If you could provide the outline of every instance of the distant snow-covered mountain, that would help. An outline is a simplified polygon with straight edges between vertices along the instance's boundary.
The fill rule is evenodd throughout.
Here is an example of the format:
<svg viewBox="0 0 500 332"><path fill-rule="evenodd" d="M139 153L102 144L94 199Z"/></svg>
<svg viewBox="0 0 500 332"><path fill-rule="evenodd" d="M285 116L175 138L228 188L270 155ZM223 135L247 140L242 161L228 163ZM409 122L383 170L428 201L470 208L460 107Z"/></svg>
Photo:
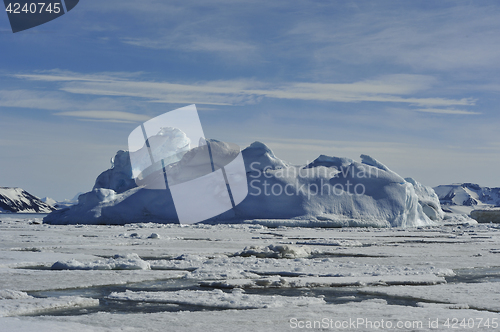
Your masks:
<svg viewBox="0 0 500 332"><path fill-rule="evenodd" d="M0 212L15 213L49 213L55 210L55 208L20 188L6 187L0 187Z"/></svg>
<svg viewBox="0 0 500 332"><path fill-rule="evenodd" d="M61 209L70 207L78 203L78 197L84 192L79 192L71 199L66 199L62 201L58 201L54 204L52 205L57 209Z"/></svg>
<svg viewBox="0 0 500 332"><path fill-rule="evenodd" d="M45 197L40 200L43 201L43 202L55 208L56 209L60 209L67 208L74 205L78 203L78 197L84 192L79 192L71 199L65 199L61 201L57 201L49 197Z"/></svg>
<svg viewBox="0 0 500 332"><path fill-rule="evenodd" d="M496 188L482 187L477 184L467 183L462 184L442 185L434 188L434 189L440 200L441 204L452 205L458 205L471 206L485 204L489 205L500 206L500 188Z"/></svg>
<svg viewBox="0 0 500 332"><path fill-rule="evenodd" d="M45 197L40 200L47 204L51 206L56 207L57 203L57 201L49 197Z"/></svg>
<svg viewBox="0 0 500 332"><path fill-rule="evenodd" d="M434 188L434 190L438 196L441 204L445 210L447 209L456 212L470 213L471 211L479 208L500 207L500 188L496 188L482 187L477 184L467 183L459 184L441 185Z"/></svg>

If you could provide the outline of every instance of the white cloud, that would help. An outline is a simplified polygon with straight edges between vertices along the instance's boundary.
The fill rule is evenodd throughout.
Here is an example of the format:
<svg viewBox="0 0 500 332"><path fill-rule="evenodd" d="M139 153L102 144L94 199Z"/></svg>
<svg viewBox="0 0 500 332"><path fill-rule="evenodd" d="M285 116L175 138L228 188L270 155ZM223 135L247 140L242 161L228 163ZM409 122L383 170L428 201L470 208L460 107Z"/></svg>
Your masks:
<svg viewBox="0 0 500 332"><path fill-rule="evenodd" d="M124 80L137 77L143 73L139 72L102 72L94 74L86 74L57 69L50 70L38 71L33 74L15 74L9 76L34 81L56 82L73 81L104 82L108 82L120 80Z"/></svg>
<svg viewBox="0 0 500 332"><path fill-rule="evenodd" d="M466 115L478 115L483 113L478 112L474 112L462 110L450 109L441 109L433 108L430 108L426 109L414 109L414 111L429 113L442 114L447 114Z"/></svg>
<svg viewBox="0 0 500 332"><path fill-rule="evenodd" d="M344 102L379 102L402 103L431 106L431 105L440 106L463 105L474 105L475 100L471 98L454 99L440 98L416 98L414 97L406 98L389 94L391 90L387 89L389 93L369 93L363 92L363 89L358 89L357 83L343 85L326 84L322 85L316 84L311 88L302 84L294 85L276 90L248 90L249 93L275 98L288 99L315 100L321 101ZM369 88L374 89L378 87L365 86L364 88ZM393 87L397 90L399 87Z"/></svg>
<svg viewBox="0 0 500 332"><path fill-rule="evenodd" d="M430 9L419 8L419 5L406 3L403 7L396 5L391 8L382 4L368 6L337 20L332 20L327 16L323 19L314 16L295 22L288 32L288 37L285 43L301 44L300 52L304 53L310 50L315 57L315 61L324 64L336 61L352 64L370 63L380 65L383 61L393 65L407 65L417 68L426 68L440 71L480 69L484 70L499 69L498 55L500 51L500 35L496 32L500 29L499 10L498 6L475 3L467 4L455 3Z"/></svg>
<svg viewBox="0 0 500 332"><path fill-rule="evenodd" d="M55 111L52 115L73 117L83 121L118 122L131 123L147 121L151 116L124 111L138 107L131 101L122 101L107 97L88 99L76 98L79 96L72 95L59 91L40 91L40 89L22 89L18 90L0 90L0 108L22 108ZM20 78L48 81L52 82L60 80L63 81L68 81L70 77L64 76L53 76L44 74L39 76L26 75ZM76 80L84 81L85 79L81 77L76 77Z"/></svg>
<svg viewBox="0 0 500 332"><path fill-rule="evenodd" d="M30 80L38 80L61 83L61 90L76 94L108 96L123 96L149 99L149 101L159 103L191 103L221 105L236 105L257 103L263 97L280 99L340 102L380 102L413 104L427 107L436 106L474 105L475 100L471 98L452 99L437 97L414 97L432 88L436 80L430 76L418 75L387 75L374 80L367 80L350 83L295 83L273 84L249 80L212 81L189 84L182 84L166 82L157 82L134 80L115 75L116 79L108 75L103 79L103 75L85 75L75 74L75 80L71 80L71 75L30 74L32 75L17 75L17 77Z"/></svg>
<svg viewBox="0 0 500 332"><path fill-rule="evenodd" d="M250 43L239 40L235 40L209 37L202 37L198 36L195 38L182 39L175 41L170 38L158 38L154 39L148 38L126 38L122 41L126 44L148 48L155 49L178 49L183 51L208 52L213 52L225 54L227 57L236 54L246 54L248 56L255 53L256 49L256 46Z"/></svg>
<svg viewBox="0 0 500 332"><path fill-rule="evenodd" d="M71 107L72 103L65 99L60 92L43 92L24 89L18 90L0 90L0 107L34 108L53 110L66 110Z"/></svg>
<svg viewBox="0 0 500 332"><path fill-rule="evenodd" d="M119 111L69 111L67 112L62 112L54 113L54 115L76 117L85 120L92 120L110 122L119 122L123 123L138 122L144 122L150 119L150 117L145 115L131 113Z"/></svg>

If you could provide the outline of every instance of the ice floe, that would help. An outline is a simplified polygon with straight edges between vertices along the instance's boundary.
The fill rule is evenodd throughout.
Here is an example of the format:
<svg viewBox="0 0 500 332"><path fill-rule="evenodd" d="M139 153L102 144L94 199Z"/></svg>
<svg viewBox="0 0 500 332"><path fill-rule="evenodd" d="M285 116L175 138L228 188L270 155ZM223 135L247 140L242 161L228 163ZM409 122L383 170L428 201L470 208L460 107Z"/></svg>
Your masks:
<svg viewBox="0 0 500 332"><path fill-rule="evenodd" d="M383 286L394 285L432 285L446 283L445 279L432 274L424 275L399 275L377 276L338 277L270 277L254 279L233 279L214 281L201 282L201 285L206 287L227 288L277 288L332 287L360 286L373 285Z"/></svg>
<svg viewBox="0 0 500 332"><path fill-rule="evenodd" d="M420 286L409 286L387 287L384 288L370 287L365 288L359 291L366 294L377 295L381 294L403 298L411 298L416 300L437 302L437 303L466 305L466 308L470 308L478 310L487 310L496 312L500 312L500 290L498 282L486 283L469 283L447 284L437 285L428 287Z"/></svg>
<svg viewBox="0 0 500 332"><path fill-rule="evenodd" d="M206 307L230 309L246 309L273 308L293 306L308 306L326 303L323 298L307 297L302 296L298 297L271 295L265 295L247 294L241 290L235 290L230 293L224 292L220 290L199 291L185 290L172 292L136 292L128 291L120 293L112 293L107 298L112 300L129 301L154 302L161 303L182 304Z"/></svg>
<svg viewBox="0 0 500 332"><path fill-rule="evenodd" d="M30 296L26 293L22 292L7 290L0 290L0 317L15 316L47 312L57 310L81 307L87 307L96 306L99 304L99 300L95 299L71 296L54 298L37 298Z"/></svg>

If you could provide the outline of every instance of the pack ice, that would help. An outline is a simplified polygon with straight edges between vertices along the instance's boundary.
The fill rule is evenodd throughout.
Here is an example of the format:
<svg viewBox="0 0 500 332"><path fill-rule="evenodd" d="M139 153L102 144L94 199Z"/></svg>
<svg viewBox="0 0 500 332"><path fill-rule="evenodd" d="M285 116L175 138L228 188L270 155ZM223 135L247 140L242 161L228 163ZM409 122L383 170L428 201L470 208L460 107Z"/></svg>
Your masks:
<svg viewBox="0 0 500 332"><path fill-rule="evenodd" d="M322 155L310 163L303 165L291 165L275 156L269 147L259 142L255 142L242 151L248 185L248 195L240 204L228 211L206 221L210 223L256 223L271 226L332 227L363 226L388 227L410 227L430 225L443 219L444 214L434 190L424 186L412 179L404 179L383 164L367 155L361 155L361 161ZM169 190L155 190L138 187L133 180L129 152L119 150L112 161L112 167L98 176L92 191L79 196L78 204L51 213L44 219L44 223L55 224L120 224L150 222L165 223L178 223L176 210Z"/></svg>

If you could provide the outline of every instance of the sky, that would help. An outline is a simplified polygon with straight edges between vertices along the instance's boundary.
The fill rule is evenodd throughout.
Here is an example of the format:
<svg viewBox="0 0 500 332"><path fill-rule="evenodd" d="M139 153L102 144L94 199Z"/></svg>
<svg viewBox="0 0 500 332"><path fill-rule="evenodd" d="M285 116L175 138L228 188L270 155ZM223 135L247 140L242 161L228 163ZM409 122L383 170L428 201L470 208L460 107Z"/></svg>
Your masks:
<svg viewBox="0 0 500 332"><path fill-rule="evenodd" d="M180 107L196 103L206 137L239 144L243 148L257 140L266 143L278 157L292 164L305 164L322 154L360 160L360 154L368 154L404 177L411 177L428 186L469 182L491 187L500 186L498 167L500 163L500 4L496 1L350 1L172 0L82 0L71 12L43 25L13 34L6 14L0 14L0 186L20 187L37 196L62 200L92 189L96 177L111 166L110 160L119 149L126 150L128 134L144 121Z"/></svg>

